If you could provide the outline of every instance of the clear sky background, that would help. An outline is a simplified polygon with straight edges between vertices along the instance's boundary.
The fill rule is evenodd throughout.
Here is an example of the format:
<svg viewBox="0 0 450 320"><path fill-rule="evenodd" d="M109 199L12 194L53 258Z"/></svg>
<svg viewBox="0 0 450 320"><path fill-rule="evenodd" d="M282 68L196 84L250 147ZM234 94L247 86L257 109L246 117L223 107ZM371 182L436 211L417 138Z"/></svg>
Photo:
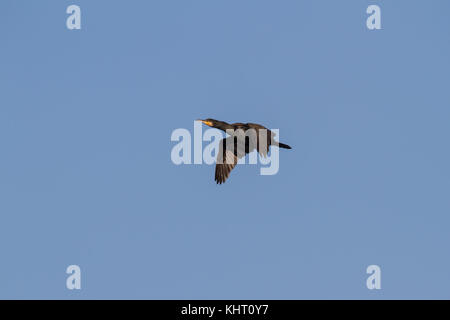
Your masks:
<svg viewBox="0 0 450 320"><path fill-rule="evenodd" d="M450 2L446 0L422 1L348 0L309 1L291 0L86 1L35 1L1 0L0 11L0 298L98 298L309 299L450 298L450 149ZM280 140L294 148L280 151L280 170L276 176L260 176L258 166L238 166L224 185L215 185L213 165L174 165L170 159L172 131L177 128L193 129L193 119L210 117L231 122L253 122L280 129ZM366 28L366 9L372 3L382 7L382 30L370 31ZM66 268L73 263L82 267L82 290L66 290ZM66 29L66 7L72 3L82 7L82 30ZM382 267L382 290L366 289L366 268L373 263Z"/></svg>

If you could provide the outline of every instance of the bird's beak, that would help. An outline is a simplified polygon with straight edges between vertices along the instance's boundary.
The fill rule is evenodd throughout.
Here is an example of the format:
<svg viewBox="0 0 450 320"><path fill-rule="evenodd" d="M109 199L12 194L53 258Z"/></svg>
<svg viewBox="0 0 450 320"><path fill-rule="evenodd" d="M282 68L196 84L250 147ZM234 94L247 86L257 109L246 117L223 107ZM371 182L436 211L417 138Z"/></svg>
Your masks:
<svg viewBox="0 0 450 320"><path fill-rule="evenodd" d="M210 121L203 120L199 119L195 120L198 121L199 121L205 124L206 125L211 126L214 124Z"/></svg>

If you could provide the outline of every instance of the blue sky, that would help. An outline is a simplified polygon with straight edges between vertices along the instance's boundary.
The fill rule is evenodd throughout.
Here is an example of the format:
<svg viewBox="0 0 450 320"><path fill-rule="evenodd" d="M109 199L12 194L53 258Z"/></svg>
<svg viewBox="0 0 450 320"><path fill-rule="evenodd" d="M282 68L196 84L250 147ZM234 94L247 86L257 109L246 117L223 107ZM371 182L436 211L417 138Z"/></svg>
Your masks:
<svg viewBox="0 0 450 320"><path fill-rule="evenodd" d="M450 26L448 1L273 0L221 1L99 1L21 1L3 0L0 4L0 298L124 299L338 299L449 298L450 152L448 146L450 131ZM174 165L170 159L172 131L177 128L193 129L193 119L209 117L232 122L253 122L280 129L281 140L294 148L280 151L280 170L276 176L260 176L258 166L239 166L224 185L215 185L213 165ZM82 290L66 290L66 268L73 263L82 267ZM382 30L369 31L366 27L366 7L378 3L382 14ZM66 29L66 9L72 3L82 7L82 30ZM381 266L382 290L366 289L366 267L373 264Z"/></svg>

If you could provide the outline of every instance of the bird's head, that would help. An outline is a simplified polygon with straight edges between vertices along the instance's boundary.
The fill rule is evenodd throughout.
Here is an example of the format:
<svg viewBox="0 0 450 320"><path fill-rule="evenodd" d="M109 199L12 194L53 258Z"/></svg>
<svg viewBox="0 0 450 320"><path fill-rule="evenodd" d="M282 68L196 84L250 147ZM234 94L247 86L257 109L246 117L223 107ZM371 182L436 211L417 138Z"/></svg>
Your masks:
<svg viewBox="0 0 450 320"><path fill-rule="evenodd" d="M208 126L225 131L230 129L232 130L234 129L233 126L223 121L215 120L216 119L207 118L209 119L201 120L196 120L203 123Z"/></svg>
<svg viewBox="0 0 450 320"><path fill-rule="evenodd" d="M217 126L219 122L220 121L218 121L214 119L208 118L209 119L202 120L200 119L195 121L199 121L211 127L217 127Z"/></svg>

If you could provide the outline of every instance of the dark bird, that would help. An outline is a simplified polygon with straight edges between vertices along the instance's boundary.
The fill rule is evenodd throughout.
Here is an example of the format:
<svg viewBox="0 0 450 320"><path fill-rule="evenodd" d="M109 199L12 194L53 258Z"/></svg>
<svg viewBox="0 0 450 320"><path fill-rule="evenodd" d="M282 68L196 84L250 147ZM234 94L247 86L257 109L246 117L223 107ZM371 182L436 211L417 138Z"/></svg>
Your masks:
<svg viewBox="0 0 450 320"><path fill-rule="evenodd" d="M208 118L204 120L197 120L211 127L219 129L229 134L230 136L219 141L219 150L217 157L215 171L215 180L217 184L223 184L227 179L231 171L236 165L238 160L256 149L260 155L267 156L268 151L270 146L277 146L280 148L291 149L290 146L274 140L276 134L265 127L261 125L252 123L239 123L229 124L223 121Z"/></svg>

